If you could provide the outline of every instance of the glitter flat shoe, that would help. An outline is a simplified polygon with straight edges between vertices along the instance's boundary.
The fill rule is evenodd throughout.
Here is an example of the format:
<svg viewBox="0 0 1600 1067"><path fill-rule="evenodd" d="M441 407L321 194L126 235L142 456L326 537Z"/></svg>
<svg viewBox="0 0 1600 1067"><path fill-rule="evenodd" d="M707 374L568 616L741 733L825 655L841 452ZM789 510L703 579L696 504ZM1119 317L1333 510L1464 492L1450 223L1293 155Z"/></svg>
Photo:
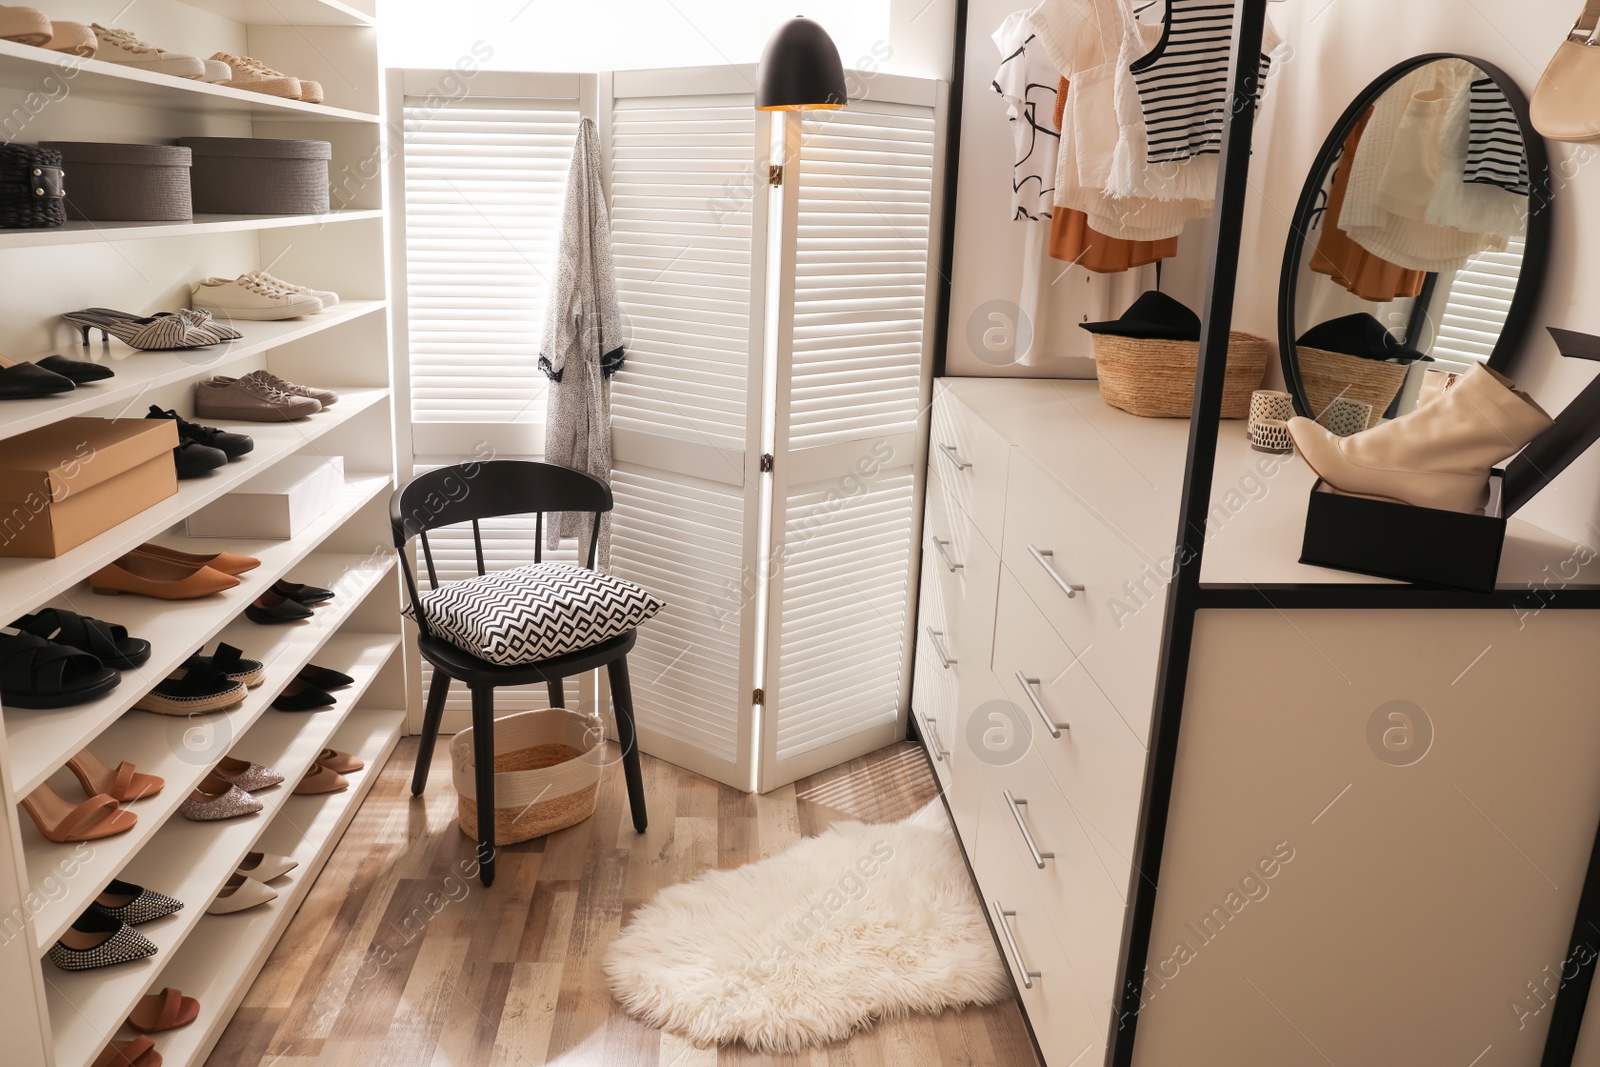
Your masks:
<svg viewBox="0 0 1600 1067"><path fill-rule="evenodd" d="M174 914L186 905L181 901L138 885L114 879L93 901L90 907L109 917L132 926L138 925Z"/></svg>
<svg viewBox="0 0 1600 1067"><path fill-rule="evenodd" d="M280 784L285 780L283 776L274 770L258 764L225 756L212 771L212 775L221 781L229 783L249 793L257 792Z"/></svg>
<svg viewBox="0 0 1600 1067"><path fill-rule="evenodd" d="M192 821L220 821L257 813L265 806L237 786L219 779L213 773L202 780L191 795L180 804L179 813Z"/></svg>

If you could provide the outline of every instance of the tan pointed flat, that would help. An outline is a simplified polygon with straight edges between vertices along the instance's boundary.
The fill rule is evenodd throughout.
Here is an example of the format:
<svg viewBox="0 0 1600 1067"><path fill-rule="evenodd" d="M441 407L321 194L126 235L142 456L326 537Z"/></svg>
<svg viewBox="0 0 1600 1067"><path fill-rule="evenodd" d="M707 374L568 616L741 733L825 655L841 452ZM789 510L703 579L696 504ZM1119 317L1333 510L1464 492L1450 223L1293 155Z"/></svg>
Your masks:
<svg viewBox="0 0 1600 1067"><path fill-rule="evenodd" d="M294 795L320 795L342 792L349 788L349 782L343 776L317 764L293 790Z"/></svg>
<svg viewBox="0 0 1600 1067"><path fill-rule="evenodd" d="M149 555L130 554L90 575L89 584L94 593L106 595L128 593L166 600L189 600L222 592L241 584L236 576L215 570L210 567L172 561Z"/></svg>
<svg viewBox="0 0 1600 1067"><path fill-rule="evenodd" d="M255 558L229 552L222 552L208 555L188 553L152 543L146 543L133 550L132 555L143 555L194 566L206 566L222 573L237 576L259 567L260 561Z"/></svg>
<svg viewBox="0 0 1600 1067"><path fill-rule="evenodd" d="M345 775L361 771L365 765L363 761L347 753L340 752L331 748L325 748L316 759L316 764L321 767L340 775Z"/></svg>

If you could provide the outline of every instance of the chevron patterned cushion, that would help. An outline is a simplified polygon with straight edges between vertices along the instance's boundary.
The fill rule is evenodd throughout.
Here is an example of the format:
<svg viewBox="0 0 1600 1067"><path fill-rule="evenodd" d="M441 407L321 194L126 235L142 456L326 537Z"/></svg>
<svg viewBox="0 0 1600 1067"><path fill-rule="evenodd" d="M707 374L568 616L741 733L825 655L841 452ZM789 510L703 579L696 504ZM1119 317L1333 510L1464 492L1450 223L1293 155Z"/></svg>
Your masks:
<svg viewBox="0 0 1600 1067"><path fill-rule="evenodd" d="M508 666L521 665L589 647L632 629L661 611L664 603L642 587L614 576L564 563L541 563L451 582L419 596L430 627L443 639L491 663ZM408 606L406 616L415 617Z"/></svg>

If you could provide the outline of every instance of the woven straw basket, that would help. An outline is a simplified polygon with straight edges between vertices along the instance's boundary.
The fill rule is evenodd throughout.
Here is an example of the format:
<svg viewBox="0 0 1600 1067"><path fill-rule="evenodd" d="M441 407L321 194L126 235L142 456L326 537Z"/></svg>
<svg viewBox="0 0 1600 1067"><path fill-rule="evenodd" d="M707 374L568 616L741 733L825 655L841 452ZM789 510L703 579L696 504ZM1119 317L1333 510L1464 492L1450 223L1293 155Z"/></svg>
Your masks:
<svg viewBox="0 0 1600 1067"><path fill-rule="evenodd" d="M581 822L595 813L605 740L599 719L566 709L555 708L510 714L495 721L495 845L507 845L530 840ZM458 822L463 833L475 840L479 837L472 728L454 734L451 744L453 783L458 796Z"/></svg>
<svg viewBox="0 0 1600 1067"><path fill-rule="evenodd" d="M1303 387L1314 415L1320 418L1336 397L1343 396L1372 406L1372 420L1381 419L1402 387L1409 370L1408 366L1297 345L1296 355Z"/></svg>
<svg viewBox="0 0 1600 1067"><path fill-rule="evenodd" d="M1104 334L1094 335L1094 348L1100 392L1107 403L1137 416L1187 418L1192 414L1199 342L1133 338ZM1243 419L1248 417L1252 392L1261 386L1270 352L1269 341L1243 332L1231 332L1221 415L1223 419Z"/></svg>

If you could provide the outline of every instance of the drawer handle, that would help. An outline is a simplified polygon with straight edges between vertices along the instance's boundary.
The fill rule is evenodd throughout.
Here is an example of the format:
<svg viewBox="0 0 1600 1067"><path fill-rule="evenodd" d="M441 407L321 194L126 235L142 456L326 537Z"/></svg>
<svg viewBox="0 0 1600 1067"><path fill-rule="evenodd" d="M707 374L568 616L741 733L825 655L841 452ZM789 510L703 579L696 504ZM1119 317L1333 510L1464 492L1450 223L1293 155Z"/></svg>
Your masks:
<svg viewBox="0 0 1600 1067"><path fill-rule="evenodd" d="M1033 838L1020 809L1028 803L1025 799L1016 799L1009 790L1004 790L1004 797L1038 869L1045 869L1045 860L1055 860L1054 852L1041 852Z"/></svg>
<svg viewBox="0 0 1600 1067"><path fill-rule="evenodd" d="M972 464L962 459L953 445L941 443L938 447L955 466L958 471L964 471L972 468Z"/></svg>
<svg viewBox="0 0 1600 1067"><path fill-rule="evenodd" d="M932 743L933 753L937 762L943 762L949 752L943 748L939 738L936 722L934 716L924 716L928 729L928 736Z"/></svg>
<svg viewBox="0 0 1600 1067"><path fill-rule="evenodd" d="M1017 680L1021 685L1028 699L1040 717L1044 722L1052 738L1060 738L1062 729L1070 729L1070 724L1057 724L1050 715L1035 691L1036 687L1041 686L1041 680L1036 678L1029 678L1020 670L1014 673Z"/></svg>
<svg viewBox="0 0 1600 1067"><path fill-rule="evenodd" d="M1023 987L1029 989L1033 987L1032 979L1042 977L1040 972L1031 970L1027 967L1007 919L1015 917L1017 912L1005 909L997 899L991 902L997 924L1002 933L1018 972L1021 974Z"/></svg>
<svg viewBox="0 0 1600 1067"><path fill-rule="evenodd" d="M954 659L947 655L938 639L943 636L943 632L934 630L930 625L926 631L932 646L941 662L942 667L947 670L958 662Z"/></svg>
<svg viewBox="0 0 1600 1067"><path fill-rule="evenodd" d="M946 548L952 542L934 537L932 541L936 551L941 558L948 571L952 573L964 569L964 564L956 563L949 554Z"/></svg>
<svg viewBox="0 0 1600 1067"><path fill-rule="evenodd" d="M1046 571L1052 579L1065 593L1068 598L1075 598L1076 594L1084 591L1085 587L1080 584L1072 584L1057 571L1053 563L1053 550L1041 550L1029 543L1027 551Z"/></svg>

